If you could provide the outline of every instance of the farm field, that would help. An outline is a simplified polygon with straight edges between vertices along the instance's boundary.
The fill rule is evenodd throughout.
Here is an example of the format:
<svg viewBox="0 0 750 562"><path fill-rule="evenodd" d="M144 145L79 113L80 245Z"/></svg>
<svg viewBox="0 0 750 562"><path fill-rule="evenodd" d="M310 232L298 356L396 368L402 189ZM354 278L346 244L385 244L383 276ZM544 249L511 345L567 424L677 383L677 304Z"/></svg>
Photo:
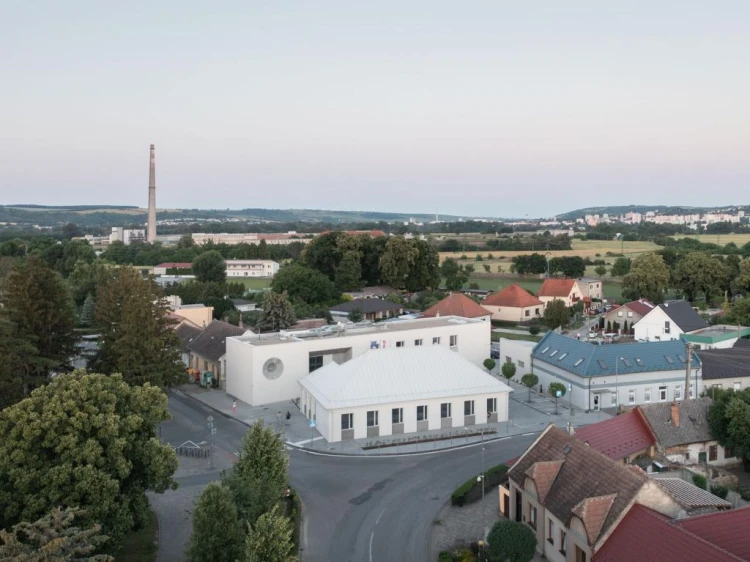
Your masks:
<svg viewBox="0 0 750 562"><path fill-rule="evenodd" d="M476 283L481 290L496 291L517 282L523 288L531 293L536 294L541 287L543 280L517 280L505 278L487 278L471 277L468 283ZM604 282L604 296L610 298L622 298L622 285L609 281L605 277Z"/></svg>
<svg viewBox="0 0 750 562"><path fill-rule="evenodd" d="M549 251L552 257L571 256L577 256L595 258L597 253L603 258L608 251L618 254L622 252L629 257L635 257L643 253L655 251L662 248L652 242L643 241L627 242L596 240L576 240L572 240L572 250ZM450 258L458 259L465 254L469 260L474 260L477 254L485 257L490 253L495 258L500 258L500 262L509 263L510 258L518 255L534 253L530 250L520 251L502 251L484 250L477 252L440 252L441 261ZM545 250L541 248L535 252L545 254Z"/></svg>
<svg viewBox="0 0 750 562"><path fill-rule="evenodd" d="M722 235L713 234L687 235L681 234L672 236L672 238L679 240L679 239L688 238L697 240L703 243L712 243L723 246L731 242L735 243L739 247L740 247L747 243L750 243L750 234L720 234Z"/></svg>

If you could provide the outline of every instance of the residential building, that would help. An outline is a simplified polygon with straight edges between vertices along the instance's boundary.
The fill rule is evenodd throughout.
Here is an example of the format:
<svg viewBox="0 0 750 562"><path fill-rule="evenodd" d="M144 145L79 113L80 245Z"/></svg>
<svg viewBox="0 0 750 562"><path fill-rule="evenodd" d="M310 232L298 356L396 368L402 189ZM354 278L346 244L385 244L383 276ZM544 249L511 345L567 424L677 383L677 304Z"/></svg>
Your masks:
<svg viewBox="0 0 750 562"><path fill-rule="evenodd" d="M267 278L274 277L279 269L279 264L271 260L226 260L226 274L228 279L237 278Z"/></svg>
<svg viewBox="0 0 750 562"><path fill-rule="evenodd" d="M646 299L639 299L639 300L628 302L607 312L603 315L605 326L609 323L615 330L615 322L619 329L625 331L625 325L627 322L627 332L631 331L636 323L657 306Z"/></svg>
<svg viewBox="0 0 750 562"><path fill-rule="evenodd" d="M624 413L600 422L575 429L574 433L575 437L615 461L631 464L633 460L643 455L651 457L655 451L656 439L642 413L637 407Z"/></svg>
<svg viewBox="0 0 750 562"><path fill-rule="evenodd" d="M543 314L544 310L544 302L529 293L518 284L514 283L493 294L489 295L482 303L483 308L491 312L493 320L512 322L527 322L531 320L540 318Z"/></svg>
<svg viewBox="0 0 750 562"><path fill-rule="evenodd" d="M604 282L600 279L583 277L576 280L582 296L591 300L592 301L602 301L604 297Z"/></svg>
<svg viewBox="0 0 750 562"><path fill-rule="evenodd" d="M365 287L357 291L351 291L343 293L353 299L374 298L385 298L392 294L399 294L398 290L390 286L383 285L377 286Z"/></svg>
<svg viewBox="0 0 750 562"><path fill-rule="evenodd" d="M537 538L537 551L549 560L556 562L570 561L583 562L597 560L596 554L616 528L619 522L635 504L641 504L671 518L686 516L686 511L666 490L637 467L618 463L564 431L550 424L534 442L514 463L508 473L508 486L500 489L502 511L512 520L526 523L534 532Z"/></svg>
<svg viewBox="0 0 750 562"><path fill-rule="evenodd" d="M254 311L257 309L257 305L255 302L244 299L231 299L234 306L237 311L241 312L245 312Z"/></svg>
<svg viewBox="0 0 750 562"><path fill-rule="evenodd" d="M498 342L498 352L497 356L500 367L504 363L512 363L516 365L516 374L515 379L520 382L521 377L525 374L531 372L532 364L532 360L531 355L536 343L531 341L519 340L513 340L501 337Z"/></svg>
<svg viewBox="0 0 750 562"><path fill-rule="evenodd" d="M681 401L686 397L686 345L680 341L667 341L648 343L597 345L548 332L535 347L532 353L532 372L537 375L544 389L552 382L563 382L568 388L565 398L578 408L590 411L657 402ZM699 376L700 361L694 353L691 361L687 394L690 398L700 395L704 384Z"/></svg>
<svg viewBox="0 0 750 562"><path fill-rule="evenodd" d="M213 314L214 308L200 304L182 305L181 303L176 305L171 306L172 312L175 315L189 320L198 327L203 328L209 325L213 320Z"/></svg>
<svg viewBox="0 0 750 562"><path fill-rule="evenodd" d="M453 317L441 317L412 320L404 320L366 325L354 324L331 326L298 332L281 332L274 334L247 334L241 337L231 337L227 343L227 392L252 405L257 405L290 400L299 398L299 379L332 362L340 364L360 356L371 349L407 348L425 346L445 346L480 368L490 353L490 324L478 320Z"/></svg>
<svg viewBox="0 0 750 562"><path fill-rule="evenodd" d="M750 346L744 344L749 341L743 339L735 342L733 348L725 349L701 350L696 352L701 360L702 366L701 374L706 391L710 393L711 388L742 390L750 387Z"/></svg>
<svg viewBox="0 0 750 562"><path fill-rule="evenodd" d="M739 339L750 336L750 327L726 325L722 324L708 327L682 335L682 340L693 343L695 349L723 349L732 348Z"/></svg>
<svg viewBox="0 0 750 562"><path fill-rule="evenodd" d="M172 315L176 321L174 329L181 342L181 354L182 360L186 367L190 367L190 344L202 333L202 328L196 325L189 320L176 315Z"/></svg>
<svg viewBox="0 0 750 562"><path fill-rule="evenodd" d="M214 320L204 328L199 336L192 340L189 346L190 359L189 366L197 372L211 372L214 377L214 384L222 388L226 388L226 362L227 338L241 336L246 333L244 329L219 320Z"/></svg>
<svg viewBox="0 0 750 562"><path fill-rule="evenodd" d="M411 433L437 429L450 429L507 421L510 388L484 370L444 346L419 346L406 348L373 349L356 358L341 364L332 362L299 380L302 412L310 419L315 421L317 429L329 443L343 440Z"/></svg>
<svg viewBox="0 0 750 562"><path fill-rule="evenodd" d="M109 239L110 244L116 241L119 241L126 245L129 245L135 242L146 242L146 231L143 229L129 229L121 227L112 227Z"/></svg>
<svg viewBox="0 0 750 562"><path fill-rule="evenodd" d="M459 292L451 292L448 296L423 312L422 317L429 318L443 316L455 316L469 318L475 318L480 320L489 322L491 314L488 310L478 304L469 297Z"/></svg>
<svg viewBox="0 0 750 562"><path fill-rule="evenodd" d="M652 474L653 479L668 492L671 497L681 506L688 517L698 515L728 510L732 508L731 503L704 489L698 487L694 484L680 478L664 476L659 472Z"/></svg>
<svg viewBox="0 0 750 562"><path fill-rule="evenodd" d="M364 299L357 299L338 304L330 308L329 311L334 319L348 319L349 315L355 310L361 312L363 320L374 321L396 317L403 313L404 309L403 305L389 301L375 298L368 298Z"/></svg>
<svg viewBox="0 0 750 562"><path fill-rule="evenodd" d="M738 464L740 461L731 450L720 445L711 435L707 417L712 401L710 397L700 397L693 400L684 400L680 402L645 404L638 407L655 437L657 451L673 462L683 464L710 464L714 466L729 466Z"/></svg>
<svg viewBox="0 0 750 562"><path fill-rule="evenodd" d="M297 242L301 243L305 243L309 242L313 235L302 233L290 232L285 234L281 234L273 233L269 234L253 233L193 233L192 236L194 242L199 245L203 245L208 243L233 245L244 244L258 244L262 241L269 245L286 245Z"/></svg>
<svg viewBox="0 0 750 562"><path fill-rule="evenodd" d="M575 279L557 279L551 278L544 281L537 295L538 299L543 302L545 306L554 300L560 300L564 302L567 307L571 307L583 298L583 294Z"/></svg>
<svg viewBox="0 0 750 562"><path fill-rule="evenodd" d="M351 230L347 231L342 231L347 234L353 236L368 236L372 238L378 238L388 236L385 232L381 230ZM321 235L328 234L333 231L324 231L317 235Z"/></svg>
<svg viewBox="0 0 750 562"><path fill-rule="evenodd" d="M154 266L153 270L153 274L156 276L166 275L169 273L186 272L190 272L192 269L192 263L188 262L165 262Z"/></svg>
<svg viewBox="0 0 750 562"><path fill-rule="evenodd" d="M655 341L678 340L682 334L687 334L707 328L708 324L693 308L688 301L669 301L659 305L651 310L636 323L635 332L635 339L639 341Z"/></svg>

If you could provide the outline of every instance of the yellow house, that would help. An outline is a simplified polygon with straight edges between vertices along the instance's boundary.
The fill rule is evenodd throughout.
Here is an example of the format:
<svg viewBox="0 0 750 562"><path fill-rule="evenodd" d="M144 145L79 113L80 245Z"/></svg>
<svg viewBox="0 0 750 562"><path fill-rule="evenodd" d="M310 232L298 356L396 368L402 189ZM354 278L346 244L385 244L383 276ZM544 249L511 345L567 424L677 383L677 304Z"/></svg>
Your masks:
<svg viewBox="0 0 750 562"><path fill-rule="evenodd" d="M491 312L493 320L516 322L522 322L531 320L542 316L544 311L544 303L538 298L532 295L515 283L506 287L500 291L490 295L482 302L482 307Z"/></svg>

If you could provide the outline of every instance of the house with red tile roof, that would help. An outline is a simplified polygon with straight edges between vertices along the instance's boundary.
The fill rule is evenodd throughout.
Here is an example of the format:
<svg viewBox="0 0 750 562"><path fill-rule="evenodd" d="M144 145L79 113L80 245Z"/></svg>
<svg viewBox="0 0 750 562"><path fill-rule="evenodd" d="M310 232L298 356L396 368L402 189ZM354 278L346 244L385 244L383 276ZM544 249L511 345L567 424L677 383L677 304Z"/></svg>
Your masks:
<svg viewBox="0 0 750 562"><path fill-rule="evenodd" d="M169 270L192 270L192 263L188 262L165 262L154 266L153 271L154 275L166 275Z"/></svg>
<svg viewBox="0 0 750 562"><path fill-rule="evenodd" d="M750 506L736 509L697 516L684 519L677 522L680 528L699 537L704 540L719 547L735 556L740 560L750 560L750 535L748 531L750 527Z"/></svg>
<svg viewBox="0 0 750 562"><path fill-rule="evenodd" d="M562 279L550 278L545 280L536 296L546 305L553 300L562 300L566 306L571 307L584 298L585 294L575 279Z"/></svg>
<svg viewBox="0 0 750 562"><path fill-rule="evenodd" d="M653 456L656 440L647 422L637 407L625 413L600 422L575 429L575 437L608 456L612 460L628 464L640 455Z"/></svg>
<svg viewBox="0 0 750 562"><path fill-rule="evenodd" d="M467 318L475 318L489 322L491 315L490 311L477 303L469 297L459 292L452 292L445 298L426 310L422 315L425 318L444 316L455 316Z"/></svg>
<svg viewBox="0 0 750 562"><path fill-rule="evenodd" d="M646 299L640 299L635 301L629 302L611 310L604 315L605 326L608 322L614 327L615 323L625 332L625 325L627 322L627 331L630 332L635 324L656 306Z"/></svg>
<svg viewBox="0 0 750 562"><path fill-rule="evenodd" d="M529 293L521 287L518 283L514 283L497 292L490 295L482 302L482 306L491 312L493 320L516 322L522 322L531 320L542 316L544 309L544 303L538 298Z"/></svg>

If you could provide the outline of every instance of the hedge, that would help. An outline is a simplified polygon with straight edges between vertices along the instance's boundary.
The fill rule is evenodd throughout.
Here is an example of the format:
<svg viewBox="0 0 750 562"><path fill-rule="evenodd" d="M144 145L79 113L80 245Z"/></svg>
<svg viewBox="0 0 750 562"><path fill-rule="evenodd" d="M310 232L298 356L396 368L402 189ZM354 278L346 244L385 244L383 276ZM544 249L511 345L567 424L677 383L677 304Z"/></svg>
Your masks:
<svg viewBox="0 0 750 562"><path fill-rule="evenodd" d="M475 502L482 498L482 489L481 482L477 482L477 477L472 477L457 488L451 495L451 505L458 506L462 506L465 504ZM499 485L505 478L508 468L506 464L500 464L485 471L484 475L485 485L485 491Z"/></svg>

